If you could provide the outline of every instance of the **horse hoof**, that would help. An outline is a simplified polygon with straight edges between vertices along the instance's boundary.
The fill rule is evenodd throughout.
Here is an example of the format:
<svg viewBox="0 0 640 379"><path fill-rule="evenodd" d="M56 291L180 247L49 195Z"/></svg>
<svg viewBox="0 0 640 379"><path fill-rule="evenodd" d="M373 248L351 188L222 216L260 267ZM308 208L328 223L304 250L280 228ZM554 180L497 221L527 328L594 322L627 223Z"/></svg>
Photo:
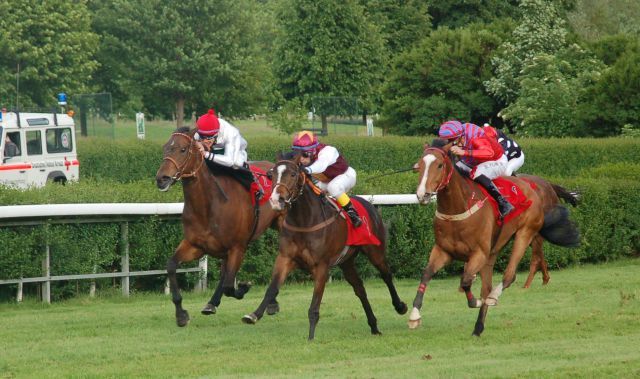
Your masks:
<svg viewBox="0 0 640 379"><path fill-rule="evenodd" d="M204 315L212 315L216 313L217 311L217 307L209 303L207 303L201 312Z"/></svg>
<svg viewBox="0 0 640 379"><path fill-rule="evenodd" d="M409 329L414 329L418 328L421 324L422 323L421 319L416 319L418 320L410 320L408 321L408 325Z"/></svg>
<svg viewBox="0 0 640 379"><path fill-rule="evenodd" d="M498 303L498 299L489 297L484 301L484 303L489 306L496 306Z"/></svg>
<svg viewBox="0 0 640 379"><path fill-rule="evenodd" d="M373 335L382 335L382 333L378 330L372 330L371 333Z"/></svg>
<svg viewBox="0 0 640 379"><path fill-rule="evenodd" d="M187 311L183 311L183 313L176 318L177 325L180 327L184 327L189 323L190 319L190 318Z"/></svg>
<svg viewBox="0 0 640 379"><path fill-rule="evenodd" d="M408 308L406 304L407 303L401 302L399 307L396 307L396 310L398 314L403 315L408 311Z"/></svg>
<svg viewBox="0 0 640 379"><path fill-rule="evenodd" d="M274 303L276 304L271 304L267 305L266 309L266 313L269 315L274 315L278 313L280 309L278 303Z"/></svg>
<svg viewBox="0 0 640 379"><path fill-rule="evenodd" d="M471 308L479 308L481 307L483 303L482 299L473 299L468 302L468 307Z"/></svg>
<svg viewBox="0 0 640 379"><path fill-rule="evenodd" d="M248 281L249 282L242 282L238 283L238 289L242 290L245 293L249 291L249 290L252 286L252 282Z"/></svg>
<svg viewBox="0 0 640 379"><path fill-rule="evenodd" d="M258 320L258 318L253 312L252 314L246 315L242 317L242 322L246 324L256 324Z"/></svg>

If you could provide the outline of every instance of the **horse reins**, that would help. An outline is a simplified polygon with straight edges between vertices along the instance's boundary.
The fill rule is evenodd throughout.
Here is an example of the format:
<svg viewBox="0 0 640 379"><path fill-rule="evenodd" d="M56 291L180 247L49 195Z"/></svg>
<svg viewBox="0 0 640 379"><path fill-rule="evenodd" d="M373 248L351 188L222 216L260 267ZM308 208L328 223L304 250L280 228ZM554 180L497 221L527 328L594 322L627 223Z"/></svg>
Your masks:
<svg viewBox="0 0 640 379"><path fill-rule="evenodd" d="M169 156L164 157L162 161L167 160L175 166L178 171L171 179L176 180L176 181L185 178L195 177L197 173L200 169L204 163L204 158L200 159L200 163L197 168L192 171L191 173L183 174L183 171L187 165L190 161L193 153L193 143L194 139L190 136L186 134L177 132L172 134L172 136L181 136L187 138L189 142L188 156L180 166L176 160Z"/></svg>

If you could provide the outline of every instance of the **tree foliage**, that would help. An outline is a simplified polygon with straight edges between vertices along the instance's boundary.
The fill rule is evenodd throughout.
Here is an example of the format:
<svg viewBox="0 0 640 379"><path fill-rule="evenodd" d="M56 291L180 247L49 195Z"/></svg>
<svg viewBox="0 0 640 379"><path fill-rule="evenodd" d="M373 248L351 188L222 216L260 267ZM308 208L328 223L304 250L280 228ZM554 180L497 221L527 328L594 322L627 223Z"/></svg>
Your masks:
<svg viewBox="0 0 640 379"><path fill-rule="evenodd" d="M491 76L489 61L493 52L502 41L498 33L493 32L495 25L471 25L467 28L454 29L442 28L435 31L412 50L398 56L384 90L383 124L392 132L402 134L423 134L434 133L442 122L451 118L479 122L486 122L495 111L496 103L484 90L482 82Z"/></svg>
<svg viewBox="0 0 640 379"><path fill-rule="evenodd" d="M508 17L517 17L518 11L517 0L426 0L434 27L446 26L450 28L464 27L468 24L482 22L489 23L501 18Z"/></svg>
<svg viewBox="0 0 640 379"><path fill-rule="evenodd" d="M63 0L40 1L30 0L0 0L0 95L0 99L5 106L16 106L17 85L19 88L19 106L46 106L55 104L55 94L62 91L72 94L83 91L98 63L92 57L97 48L98 38L90 29L90 16L84 0L71 2ZM19 65L19 79L17 77Z"/></svg>
<svg viewBox="0 0 640 379"><path fill-rule="evenodd" d="M312 99L326 97L357 97L363 107L371 107L375 88L381 80L383 65L381 53L383 46L379 31L366 19L363 9L356 0L285 0L279 9L278 18L283 30L282 34L276 43L276 58L274 64L274 70L279 89L285 100L300 98L308 107ZM326 114L317 109L322 117L324 133L326 133Z"/></svg>

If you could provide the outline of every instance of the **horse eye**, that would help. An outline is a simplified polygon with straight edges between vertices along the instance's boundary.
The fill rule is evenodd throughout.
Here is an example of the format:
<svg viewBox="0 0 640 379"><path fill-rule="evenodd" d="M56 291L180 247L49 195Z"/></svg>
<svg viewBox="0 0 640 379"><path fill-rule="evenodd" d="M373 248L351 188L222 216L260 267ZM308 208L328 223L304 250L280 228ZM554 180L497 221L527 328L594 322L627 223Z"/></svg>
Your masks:
<svg viewBox="0 0 640 379"><path fill-rule="evenodd" d="M296 174L297 173L293 172L289 175L292 177L296 176Z"/></svg>
<svg viewBox="0 0 640 379"><path fill-rule="evenodd" d="M181 152L183 153L186 152L187 149L185 148L181 148Z"/></svg>
<svg viewBox="0 0 640 379"><path fill-rule="evenodd" d="M268 171L266 175L269 180L272 180L273 176L272 172L270 171Z"/></svg>
<svg viewBox="0 0 640 379"><path fill-rule="evenodd" d="M441 162L438 166L438 168L442 168L443 166L443 165Z"/></svg>

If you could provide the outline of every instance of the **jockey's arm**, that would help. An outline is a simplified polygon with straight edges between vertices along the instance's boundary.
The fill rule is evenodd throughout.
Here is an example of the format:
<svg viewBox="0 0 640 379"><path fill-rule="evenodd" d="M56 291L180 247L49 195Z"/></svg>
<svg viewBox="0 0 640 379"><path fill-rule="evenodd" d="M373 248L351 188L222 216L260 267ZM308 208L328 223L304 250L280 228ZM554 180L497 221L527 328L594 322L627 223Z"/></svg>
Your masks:
<svg viewBox="0 0 640 379"><path fill-rule="evenodd" d="M472 143L473 149L464 151L464 156L471 157L477 159L489 159L493 157L495 153L493 149L489 143L481 139L475 139Z"/></svg>
<svg viewBox="0 0 640 379"><path fill-rule="evenodd" d="M317 160L306 168L312 173L321 173L325 171L329 166L333 164L337 161L339 157L339 153L337 149L332 146L325 146L318 154Z"/></svg>

